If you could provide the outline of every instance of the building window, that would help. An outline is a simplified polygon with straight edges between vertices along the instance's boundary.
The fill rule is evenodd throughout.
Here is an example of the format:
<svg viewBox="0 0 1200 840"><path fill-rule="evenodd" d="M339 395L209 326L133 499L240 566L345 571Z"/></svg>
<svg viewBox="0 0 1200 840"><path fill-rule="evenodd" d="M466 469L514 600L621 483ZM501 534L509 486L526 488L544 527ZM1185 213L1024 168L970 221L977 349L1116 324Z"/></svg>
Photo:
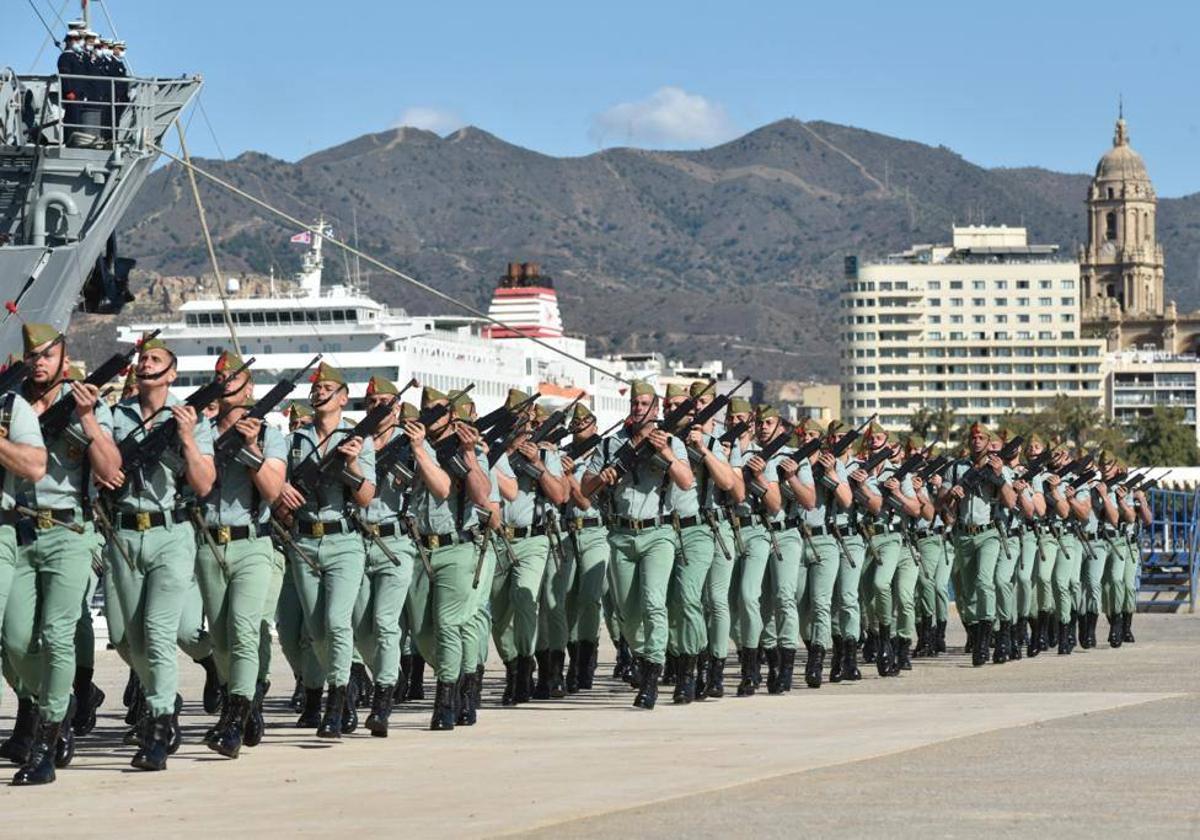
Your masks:
<svg viewBox="0 0 1200 840"><path fill-rule="evenodd" d="M930 306L937 307L941 306L941 298L930 298L928 302Z"/></svg>
<svg viewBox="0 0 1200 840"><path fill-rule="evenodd" d="M1029 288L1029 280L1017 280L1016 283L1016 287L1018 290L1027 289Z"/></svg>
<svg viewBox="0 0 1200 840"><path fill-rule="evenodd" d="M972 282L972 286L973 290L984 290L986 287L986 283L982 280L976 280Z"/></svg>
<svg viewBox="0 0 1200 840"><path fill-rule="evenodd" d="M932 315L928 317L928 322L931 324L941 324L941 315Z"/></svg>
<svg viewBox="0 0 1200 840"><path fill-rule="evenodd" d="M1042 313L1038 315L1039 319L1039 323L1051 323L1053 317L1048 313Z"/></svg>
<svg viewBox="0 0 1200 840"><path fill-rule="evenodd" d="M1050 331L1041 331L1037 334L1040 340L1052 340L1054 337L1054 333Z"/></svg>
<svg viewBox="0 0 1200 840"><path fill-rule="evenodd" d="M1039 288L1044 290L1048 290L1052 288L1052 280L1040 280L1039 283Z"/></svg>
<svg viewBox="0 0 1200 840"><path fill-rule="evenodd" d="M994 305L998 307L1008 307L1008 300L1006 297L994 298Z"/></svg>
<svg viewBox="0 0 1200 840"><path fill-rule="evenodd" d="M1074 317L1073 313L1062 313L1061 320L1065 322L1074 322Z"/></svg>
<svg viewBox="0 0 1200 840"><path fill-rule="evenodd" d="M934 341L938 341L942 340L942 333L939 331L931 331L927 333L927 340Z"/></svg>
<svg viewBox="0 0 1200 840"><path fill-rule="evenodd" d="M1115 240L1117 237L1117 218L1115 212L1109 211L1105 217L1105 240ZM1109 189L1111 199L1112 189Z"/></svg>
<svg viewBox="0 0 1200 840"><path fill-rule="evenodd" d="M1006 331L999 331L994 334L996 340L1009 340L1009 333Z"/></svg>
<svg viewBox="0 0 1200 840"><path fill-rule="evenodd" d="M928 281L927 288L931 291L937 291L941 289L941 282L935 280L933 281Z"/></svg>
<svg viewBox="0 0 1200 840"><path fill-rule="evenodd" d="M962 281L950 281L949 289L954 290L961 290L963 287Z"/></svg>
<svg viewBox="0 0 1200 840"><path fill-rule="evenodd" d="M1031 340L1031 333L1028 331L1017 331L1017 340Z"/></svg>
<svg viewBox="0 0 1200 840"><path fill-rule="evenodd" d="M995 282L995 288L998 290L1006 290L1008 287L1008 281L1004 280L999 280Z"/></svg>
<svg viewBox="0 0 1200 840"><path fill-rule="evenodd" d="M977 307L984 307L986 304L986 300L983 298L972 298L972 306Z"/></svg>
<svg viewBox="0 0 1200 840"><path fill-rule="evenodd" d="M1060 284L1060 287L1065 290L1074 290L1075 286L1075 281L1072 279L1063 279Z"/></svg>
<svg viewBox="0 0 1200 840"><path fill-rule="evenodd" d="M1019 323L1030 323L1030 315L1026 314L1018 314L1017 319Z"/></svg>
<svg viewBox="0 0 1200 840"><path fill-rule="evenodd" d="M1027 297L1019 297L1015 300L1017 300L1017 306L1029 306L1030 299Z"/></svg>
<svg viewBox="0 0 1200 840"><path fill-rule="evenodd" d="M952 314L950 317L950 324L963 324L963 316L960 314Z"/></svg>
<svg viewBox="0 0 1200 840"><path fill-rule="evenodd" d="M979 314L973 316L973 323L981 324L985 323L986 316Z"/></svg>
<svg viewBox="0 0 1200 840"><path fill-rule="evenodd" d="M994 321L997 323L1007 323L1007 315L1003 314L998 314L994 316Z"/></svg>

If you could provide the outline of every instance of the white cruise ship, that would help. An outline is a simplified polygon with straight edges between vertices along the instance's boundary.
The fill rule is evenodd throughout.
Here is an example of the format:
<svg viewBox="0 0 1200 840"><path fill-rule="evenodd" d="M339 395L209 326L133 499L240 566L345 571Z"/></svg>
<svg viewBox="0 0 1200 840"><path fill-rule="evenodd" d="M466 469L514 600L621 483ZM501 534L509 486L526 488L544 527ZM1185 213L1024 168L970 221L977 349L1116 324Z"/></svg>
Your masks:
<svg viewBox="0 0 1200 840"><path fill-rule="evenodd" d="M577 359L624 376L620 362L588 358L585 340L564 335L553 282L541 276L537 264L511 263L496 288L487 314L506 326L502 327L482 318L457 316L413 316L386 306L355 289L340 285L322 288L322 244L329 228L319 221L313 233L300 235L309 241L294 291L266 296L226 296L243 357L255 357L255 396L261 396L280 378L307 364L317 352L344 372L355 409L372 375L382 375L401 385L411 379L444 391L475 384L472 394L481 415L501 405L510 387L541 394L543 404L552 409L583 393L585 403L597 414L601 429L620 418L628 408L625 386L618 380L595 371ZM232 344L220 297L190 300L180 306L178 321L137 323L119 328L118 340L133 343L146 331L157 329L177 354L179 375L175 387L181 398L212 378L216 355ZM574 356L570 359L523 337L533 336ZM308 382L300 381L291 399L307 400ZM416 403L416 391L405 396Z"/></svg>

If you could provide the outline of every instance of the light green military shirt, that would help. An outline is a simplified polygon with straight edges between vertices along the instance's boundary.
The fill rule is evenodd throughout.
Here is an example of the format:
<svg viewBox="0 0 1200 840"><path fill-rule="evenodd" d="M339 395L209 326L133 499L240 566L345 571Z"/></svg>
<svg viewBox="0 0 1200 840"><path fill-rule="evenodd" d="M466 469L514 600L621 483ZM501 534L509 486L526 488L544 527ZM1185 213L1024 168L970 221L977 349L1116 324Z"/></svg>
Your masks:
<svg viewBox="0 0 1200 840"><path fill-rule="evenodd" d="M83 468L87 458L87 450L71 440L70 433L74 432L81 438L86 437L80 420L73 410L67 429L55 439L47 440L47 470L45 476L34 485L26 481L18 482L18 497L21 503L29 507L61 510L74 509L80 512L84 493L92 493L91 482L84 483ZM112 412L108 405L100 400L93 409L97 422L104 431L111 436L113 424ZM75 401L70 394L71 386L70 382L62 384L54 404L66 399Z"/></svg>
<svg viewBox="0 0 1200 840"><path fill-rule="evenodd" d="M216 477L212 491L205 500L205 519L209 525L241 526L267 523L270 518L271 504L256 493L250 468L231 457L227 462L218 465ZM288 450L287 442L279 429L263 424L259 447L265 462L271 460L287 464ZM212 435L215 441L221 435L212 423ZM257 497L257 511L254 503Z"/></svg>
<svg viewBox="0 0 1200 840"><path fill-rule="evenodd" d="M479 519L475 506L469 498L463 481L450 474L451 482L450 491L446 499L439 499L429 491L418 468L415 476L412 494L411 507L419 532L424 535L449 534L477 526ZM498 482L493 471L484 468L490 482L489 499L495 503L501 500ZM432 459L436 456L436 449L425 439L423 446ZM486 457L481 446L477 446L476 453L482 467L486 463Z"/></svg>
<svg viewBox="0 0 1200 840"><path fill-rule="evenodd" d="M11 443L45 448L41 433L37 415L28 402L21 395L13 393L10 416L5 419L7 427L7 438ZM0 509L11 510L16 503L15 497L21 484L28 484L17 478L10 470L5 470L2 490L0 490Z"/></svg>
<svg viewBox="0 0 1200 840"><path fill-rule="evenodd" d="M956 521L959 525L970 526L983 526L991 523L993 518L992 513L993 507L999 503L998 488L985 478L973 490L969 491L958 501ZM950 470L951 484L956 484L972 467L972 463L966 459L960 459ZM1014 474L1012 469L1006 465L1002 467L1001 475L1005 483L1010 483Z"/></svg>
<svg viewBox="0 0 1200 840"><path fill-rule="evenodd" d="M752 438L746 449L743 449L740 440L734 442L731 447L729 461L732 468L739 471L743 471L747 462L758 450L757 445ZM745 496L742 501L734 505L733 511L736 516L743 517L752 516L754 511L751 505L752 495L747 485Z"/></svg>
<svg viewBox="0 0 1200 840"><path fill-rule="evenodd" d="M831 520L836 524L845 524L848 515L837 503L833 492L824 483L815 480L811 463L805 458L800 465L797 475L802 484L815 488L815 507L803 511L804 522L811 528L824 527ZM841 482L847 482L848 474L845 465L840 459L835 464L835 472Z"/></svg>
<svg viewBox="0 0 1200 840"><path fill-rule="evenodd" d="M341 479L341 468L335 467L326 472L320 485L296 512L298 518L308 521L330 522L344 520L348 506L355 505L352 496L352 489ZM292 432L288 441L288 477L302 463L308 459L319 461L332 449L337 449L355 426L343 417L327 441L322 444L314 424L302 425ZM369 436L365 439L357 460L360 472L366 482L376 484L373 440Z"/></svg>
<svg viewBox="0 0 1200 840"><path fill-rule="evenodd" d="M125 483L119 492L117 503L118 509L127 512L173 511L186 486L182 476L172 472L162 463L146 464L143 470L144 487L137 491L137 476L125 475ZM145 426L138 428L142 418L138 397L134 397L118 402L113 411L113 437L118 444L132 434L134 440L143 440L153 428L168 421L172 416L167 406L182 404L182 400L168 392L163 410L159 411ZM200 415L195 426L194 437L200 453L209 456L213 454L211 423ZM178 447L177 437L167 448Z"/></svg>
<svg viewBox="0 0 1200 840"><path fill-rule="evenodd" d="M723 502L724 493L717 487L706 467L702 464L693 465L694 484L692 490L695 495L698 505L696 510L686 510L682 505L676 505L676 509L680 516L687 516L692 515L700 509L709 510L719 507ZM711 451L715 458L722 463L730 463L723 447L714 435L706 434L703 445L707 451ZM673 491L678 488L672 483Z"/></svg>
<svg viewBox="0 0 1200 840"><path fill-rule="evenodd" d="M494 469L508 477L516 479L518 486L517 498L511 502L506 500L502 501L502 514L504 524L514 528L524 528L540 524L549 504L545 497L539 490L539 482L523 473L519 476L511 465L508 453L504 453L497 462ZM561 457L558 452L551 450L540 450L545 468L552 476L559 477L563 475Z"/></svg>
<svg viewBox="0 0 1200 840"><path fill-rule="evenodd" d="M409 498L409 488L399 485L393 480L384 477L376 486L376 492L370 503L363 511L361 515L364 522L375 524L397 521L406 510L406 505ZM392 430L387 440L379 449L395 440L400 430L397 428Z"/></svg>
<svg viewBox="0 0 1200 840"><path fill-rule="evenodd" d="M613 512L618 516L640 520L673 513L669 491L664 497L668 484L673 484L666 472L649 457L638 463L620 482L609 490ZM598 475L630 437L628 430L622 429L615 434L605 439L592 456L588 471ZM672 452L678 460L687 461L686 447L677 437L671 436L670 441Z"/></svg>

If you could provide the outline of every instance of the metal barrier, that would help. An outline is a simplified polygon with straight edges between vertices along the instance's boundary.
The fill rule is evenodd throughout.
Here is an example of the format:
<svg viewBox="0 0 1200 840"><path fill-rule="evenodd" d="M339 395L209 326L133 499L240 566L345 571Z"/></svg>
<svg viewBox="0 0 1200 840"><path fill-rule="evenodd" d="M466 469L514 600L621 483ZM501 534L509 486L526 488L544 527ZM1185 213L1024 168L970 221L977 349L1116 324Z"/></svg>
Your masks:
<svg viewBox="0 0 1200 840"><path fill-rule="evenodd" d="M1151 491L1148 498L1152 513L1152 523L1140 531L1139 542L1141 557L1138 586L1138 606L1141 611L1154 610L1175 611L1186 602L1189 612L1195 612L1197 592L1197 576L1200 571L1200 531L1197 527L1197 520L1200 515L1200 489L1192 491L1156 490Z"/></svg>

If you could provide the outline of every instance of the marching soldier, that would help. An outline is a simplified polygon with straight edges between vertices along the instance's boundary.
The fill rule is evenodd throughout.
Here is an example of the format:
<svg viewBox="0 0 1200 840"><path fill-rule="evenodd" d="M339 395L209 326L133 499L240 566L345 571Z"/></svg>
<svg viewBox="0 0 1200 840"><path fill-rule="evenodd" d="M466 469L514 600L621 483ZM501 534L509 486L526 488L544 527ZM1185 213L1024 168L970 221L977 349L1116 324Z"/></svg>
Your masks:
<svg viewBox="0 0 1200 840"><path fill-rule="evenodd" d="M1029 641L1025 655L1032 658L1047 649L1047 634L1054 609L1053 577L1058 553L1057 542L1049 531L1049 520L1055 515L1053 510L1048 510L1047 483L1058 479L1046 467L1031 475L1027 465L1026 485L1021 495L1022 510L1026 513L1024 534L1022 538L1022 564L1032 565L1032 573L1024 599L1023 620L1029 624ZM1042 456L1046 449L1046 444L1040 435L1032 432L1026 447L1027 464ZM1021 590L1018 594L1018 608L1022 603Z"/></svg>
<svg viewBox="0 0 1200 840"><path fill-rule="evenodd" d="M313 378L310 400L314 413L313 423L293 431L289 443L288 478L279 495L279 505L292 519L292 576L304 616L304 622L329 688L324 715L316 734L320 738L337 739L353 731L357 724L356 699L347 694L354 643L352 622L353 610L363 578L366 553L363 542L347 513L350 506L368 506L375 494L374 453L371 440L349 434L353 427L342 416L349 397L341 371L322 361ZM321 463L332 451L335 466L318 475L315 487L306 487L303 492L292 483L310 461Z"/></svg>
<svg viewBox="0 0 1200 840"><path fill-rule="evenodd" d="M132 662L144 691L145 713L140 746L131 763L142 770L165 770L167 757L178 745L178 715L181 702L177 694L176 647L184 601L194 580L196 535L186 513L177 503L183 488L175 472L162 462L145 465L133 474L126 474L124 464L111 481L99 483L115 495L113 539L120 558L130 566L114 582ZM114 410L113 430L116 441L143 439L160 424L172 419L176 425L174 446L178 446L183 465L182 478L197 496L208 495L215 478L210 424L198 421L197 411L168 392L176 377L176 358L164 342L155 338L140 343L137 365L138 394L117 404Z"/></svg>
<svg viewBox="0 0 1200 840"><path fill-rule="evenodd" d="M997 504L993 506L993 514L1000 537L1000 550L995 571L996 617L993 628L994 638L993 664L1002 664L1012 658L1013 641L1012 637L1017 611L1016 579L1021 553L1021 534L1018 517L1020 492L1023 485L1013 480L1013 501L1011 505ZM1007 434L1002 430L991 435L989 451L999 454L1007 441ZM1019 451L1014 451L1003 465L1011 481L1015 476L1015 469L1019 462Z"/></svg>
<svg viewBox="0 0 1200 840"><path fill-rule="evenodd" d="M76 674L75 641L80 605L91 576L94 536L90 522L89 473L109 481L120 464L111 435L111 414L94 385L66 382L69 360L62 334L47 324L25 324L22 329L26 362L32 368L23 393L28 402L18 413L15 395L5 395L0 411L11 415L0 449L0 463L12 473L17 507L14 518L18 548L3 625L3 652L19 692L17 729L25 723L28 747L13 785L45 784L55 781L55 768L68 765L74 750L72 718L76 708L71 685ZM39 427L19 428L29 422L28 407L39 416L61 401L71 405L68 428L44 439L45 449L33 440ZM27 466L44 459L45 471L34 481ZM28 458L24 468L13 456Z"/></svg>
<svg viewBox="0 0 1200 840"><path fill-rule="evenodd" d="M261 623L273 586L275 554L270 536L270 509L282 489L286 468L287 446L281 433L246 414L254 386L249 369L233 374L244 365L237 353L225 350L218 358L215 371L225 382L213 431L214 440L229 435L237 441L233 456L220 460L213 490L204 500L204 515L195 524L201 535L197 557L197 572L219 672L226 678L223 714L205 744L211 749L229 758L238 757L252 715L260 706L267 687L262 675Z"/></svg>
<svg viewBox="0 0 1200 840"><path fill-rule="evenodd" d="M855 498L850 508L836 513L832 524L835 540L839 543L840 557L833 597L832 633L835 655L830 671L830 682L857 681L861 679L857 661L859 639L862 632L862 613L859 596L865 560L865 543L858 527L858 521L863 512L860 505ZM835 461L837 484L848 483L851 475L858 470L858 462L852 459L849 446L844 446L840 459ZM829 423L826 430L826 448L831 450L842 443L841 438L846 434L840 422L835 420ZM820 479L826 482L827 488L834 480L834 474L826 467Z"/></svg>
<svg viewBox="0 0 1200 840"><path fill-rule="evenodd" d="M630 388L630 409L626 426L600 444L593 456L581 486L585 496L592 497L601 486L608 486L614 514L610 523L609 543L613 550L612 564L615 600L622 620L622 631L640 663L639 688L633 705L649 710L656 705L659 679L662 673L668 638L666 595L675 555L675 538L669 519L673 513L667 492L669 482L686 491L694 482L683 443L655 425L658 414L658 398L649 382L635 381ZM614 465L614 459L627 443L637 457L623 476Z"/></svg>

